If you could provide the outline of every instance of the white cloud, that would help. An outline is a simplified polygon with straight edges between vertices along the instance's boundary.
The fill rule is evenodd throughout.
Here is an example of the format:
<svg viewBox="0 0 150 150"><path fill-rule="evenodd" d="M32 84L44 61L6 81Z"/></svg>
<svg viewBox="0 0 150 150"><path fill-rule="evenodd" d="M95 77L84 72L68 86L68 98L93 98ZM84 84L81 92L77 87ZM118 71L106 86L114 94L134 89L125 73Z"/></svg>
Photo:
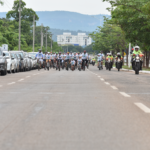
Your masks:
<svg viewBox="0 0 150 150"><path fill-rule="evenodd" d="M71 11L80 13L85 14L93 15L98 14L111 14L105 9L110 6L107 2L102 2L102 0L24 0L26 3L28 8L31 8L36 11L53 11L58 10ZM2 6L0 6L0 12L5 12L9 11L12 7L13 5L13 1L15 0L4 0L5 4Z"/></svg>

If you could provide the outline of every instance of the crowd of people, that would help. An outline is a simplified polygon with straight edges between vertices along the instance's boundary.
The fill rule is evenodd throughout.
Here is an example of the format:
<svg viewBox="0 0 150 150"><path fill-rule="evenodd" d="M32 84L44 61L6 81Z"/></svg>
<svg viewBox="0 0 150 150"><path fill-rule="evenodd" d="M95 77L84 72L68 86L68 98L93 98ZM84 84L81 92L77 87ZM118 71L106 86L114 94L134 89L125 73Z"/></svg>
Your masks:
<svg viewBox="0 0 150 150"><path fill-rule="evenodd" d="M77 52L79 53L74 52L76 53L69 52L65 53L58 52L60 53L56 52L46 52L43 54L41 49L38 50L40 51L36 54L36 58L37 58L40 65L40 68L43 63L46 70L46 68L47 64L51 64L49 65L56 68L56 71L59 67L62 68L66 67L67 71L68 69L67 65L69 64L70 68L73 70L75 70L76 67L80 65L81 65L81 69L83 69L86 65L88 68L88 63L90 60L90 55L85 51L82 53Z"/></svg>

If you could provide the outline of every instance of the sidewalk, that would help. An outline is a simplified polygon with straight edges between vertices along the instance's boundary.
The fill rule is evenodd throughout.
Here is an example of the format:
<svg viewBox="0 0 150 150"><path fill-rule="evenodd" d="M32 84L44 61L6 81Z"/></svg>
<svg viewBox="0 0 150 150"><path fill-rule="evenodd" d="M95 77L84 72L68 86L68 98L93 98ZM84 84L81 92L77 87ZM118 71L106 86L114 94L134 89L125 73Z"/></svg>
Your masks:
<svg viewBox="0 0 150 150"><path fill-rule="evenodd" d="M121 71L125 71L134 72L136 71L130 69L126 69L122 68ZM143 70L138 72L143 73L150 74L150 71ZM115 68L114 66L113 68Z"/></svg>

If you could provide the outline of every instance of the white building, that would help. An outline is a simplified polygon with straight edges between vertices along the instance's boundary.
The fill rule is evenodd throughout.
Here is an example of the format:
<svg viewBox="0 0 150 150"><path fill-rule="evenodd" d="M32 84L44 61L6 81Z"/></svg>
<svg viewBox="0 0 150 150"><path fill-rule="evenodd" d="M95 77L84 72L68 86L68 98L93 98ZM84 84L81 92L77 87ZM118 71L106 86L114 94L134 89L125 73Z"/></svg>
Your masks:
<svg viewBox="0 0 150 150"><path fill-rule="evenodd" d="M87 33L78 33L78 35L71 35L71 33L63 33L63 35L57 35L57 43L60 45L67 45L82 46L87 46L91 44L92 44L92 39L87 35L85 34Z"/></svg>

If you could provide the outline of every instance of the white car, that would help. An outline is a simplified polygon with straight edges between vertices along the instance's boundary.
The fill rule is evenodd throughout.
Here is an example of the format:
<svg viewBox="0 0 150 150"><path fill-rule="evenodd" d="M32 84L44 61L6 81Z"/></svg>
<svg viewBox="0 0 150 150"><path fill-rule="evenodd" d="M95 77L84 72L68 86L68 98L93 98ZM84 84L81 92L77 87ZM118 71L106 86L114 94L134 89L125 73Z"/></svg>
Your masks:
<svg viewBox="0 0 150 150"><path fill-rule="evenodd" d="M16 70L15 71L15 72L19 72L19 61L15 53L12 51L11 53L10 51L11 58L14 59L15 63Z"/></svg>
<svg viewBox="0 0 150 150"><path fill-rule="evenodd" d="M12 70L15 74L16 68L16 64L14 58L13 59L8 51L3 51L3 52L5 55L5 57L7 61L7 71L10 73L12 73Z"/></svg>

